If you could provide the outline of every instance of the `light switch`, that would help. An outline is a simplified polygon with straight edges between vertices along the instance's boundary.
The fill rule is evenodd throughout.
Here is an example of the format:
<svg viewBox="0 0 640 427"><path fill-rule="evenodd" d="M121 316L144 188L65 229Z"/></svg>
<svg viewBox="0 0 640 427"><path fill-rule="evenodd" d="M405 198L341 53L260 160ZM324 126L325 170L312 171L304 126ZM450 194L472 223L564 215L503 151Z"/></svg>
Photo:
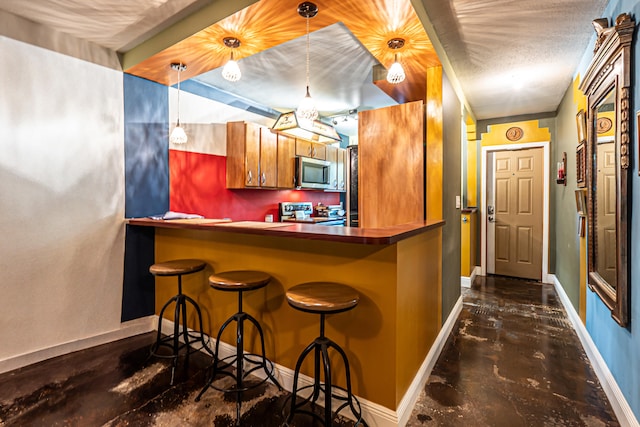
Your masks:
<svg viewBox="0 0 640 427"><path fill-rule="evenodd" d="M461 207L461 196L456 196L456 209L460 209Z"/></svg>

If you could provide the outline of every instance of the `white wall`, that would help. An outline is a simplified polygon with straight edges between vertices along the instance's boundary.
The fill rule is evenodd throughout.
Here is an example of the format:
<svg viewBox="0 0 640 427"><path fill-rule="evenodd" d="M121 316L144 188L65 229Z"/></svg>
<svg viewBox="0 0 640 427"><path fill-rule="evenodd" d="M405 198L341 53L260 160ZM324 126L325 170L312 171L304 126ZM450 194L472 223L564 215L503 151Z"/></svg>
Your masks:
<svg viewBox="0 0 640 427"><path fill-rule="evenodd" d="M99 335L120 328L124 247L124 182L123 77L121 72L8 38L0 35L0 260L0 373L10 365L6 362L17 356Z"/></svg>

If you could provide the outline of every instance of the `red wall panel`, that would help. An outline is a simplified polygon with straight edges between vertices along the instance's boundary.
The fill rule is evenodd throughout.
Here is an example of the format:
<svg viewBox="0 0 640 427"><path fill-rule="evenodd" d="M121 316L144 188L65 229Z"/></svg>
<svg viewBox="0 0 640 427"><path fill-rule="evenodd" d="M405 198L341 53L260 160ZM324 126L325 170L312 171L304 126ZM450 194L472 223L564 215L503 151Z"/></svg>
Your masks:
<svg viewBox="0 0 640 427"><path fill-rule="evenodd" d="M226 188L226 157L175 150L169 150L170 188L170 209L177 212L192 213L200 214L208 218L230 218L235 221L244 220L263 221L266 214L274 214L274 220L278 221L278 203L284 201L309 201L315 204L320 202L327 205L339 203L339 193L327 193L319 191L281 190L230 190Z"/></svg>

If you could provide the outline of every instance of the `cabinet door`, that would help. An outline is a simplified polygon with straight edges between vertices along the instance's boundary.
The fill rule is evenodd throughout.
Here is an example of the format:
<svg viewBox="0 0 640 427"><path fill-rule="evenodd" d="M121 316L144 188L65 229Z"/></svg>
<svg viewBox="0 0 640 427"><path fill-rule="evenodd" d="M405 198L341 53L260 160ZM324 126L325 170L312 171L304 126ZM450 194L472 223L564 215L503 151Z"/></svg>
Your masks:
<svg viewBox="0 0 640 427"><path fill-rule="evenodd" d="M226 149L226 182L227 188L237 189L240 188L245 188L246 183L245 170L245 145L246 127L244 122L227 122Z"/></svg>
<svg viewBox="0 0 640 427"><path fill-rule="evenodd" d="M329 163L329 190L337 190L338 184L337 178L338 148L331 146L326 146L326 159Z"/></svg>
<svg viewBox="0 0 640 427"><path fill-rule="evenodd" d="M277 140L277 188L295 188L295 153L296 143L295 139L284 135L278 135Z"/></svg>
<svg viewBox="0 0 640 427"><path fill-rule="evenodd" d="M295 146L295 153L297 156L308 157L312 157L312 143L309 141L300 139L296 139Z"/></svg>
<svg viewBox="0 0 640 427"><path fill-rule="evenodd" d="M298 156L314 158L324 160L326 160L326 146L321 143L316 143L306 140L296 139L296 155Z"/></svg>
<svg viewBox="0 0 640 427"><path fill-rule="evenodd" d="M316 159L325 160L327 160L326 153L327 146L321 143L311 143L312 153L312 157Z"/></svg>
<svg viewBox="0 0 640 427"><path fill-rule="evenodd" d="M346 191L346 181L347 153L346 149L338 148L337 153L337 190L342 192Z"/></svg>
<svg viewBox="0 0 640 427"><path fill-rule="evenodd" d="M270 187L275 188L277 185L277 135L267 128L261 128L260 147L260 177L259 182L261 187Z"/></svg>
<svg viewBox="0 0 640 427"><path fill-rule="evenodd" d="M260 147L261 143L260 139L261 129L259 126L250 123L246 123L245 146L245 187L260 187Z"/></svg>

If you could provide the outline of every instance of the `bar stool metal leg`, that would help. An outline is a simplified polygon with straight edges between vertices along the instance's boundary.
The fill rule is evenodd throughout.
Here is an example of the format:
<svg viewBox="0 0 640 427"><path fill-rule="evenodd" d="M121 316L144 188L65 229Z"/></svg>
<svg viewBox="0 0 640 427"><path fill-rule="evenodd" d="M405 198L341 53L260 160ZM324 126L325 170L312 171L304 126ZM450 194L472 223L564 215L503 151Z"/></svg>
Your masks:
<svg viewBox="0 0 640 427"><path fill-rule="evenodd" d="M159 317L157 334L155 343L151 346L149 358L154 356L164 358L172 358L170 386L174 384L176 371L181 350L186 347L185 356L185 369L188 369L189 363L189 354L203 347L211 356L216 357L208 345L209 339L204 335L203 328L202 313L196 301L192 298L182 293L182 274L177 274L178 282L178 293L167 301L160 310ZM162 337L162 324L165 312L172 304L175 304L174 313L174 318L173 333L167 337ZM187 302L196 310L199 331L190 332L187 326ZM170 348L171 354L160 354L158 350L162 347ZM199 343L201 347L193 347L193 343ZM179 342L182 335L183 343Z"/></svg>
<svg viewBox="0 0 640 427"><path fill-rule="evenodd" d="M325 426L332 426L334 421L343 409L348 408L355 419L355 426L366 426L359 401L353 394L350 367L346 353L340 346L325 335L325 322L326 314L334 314L349 310L356 306L359 298L356 292L347 286L339 284L323 282L311 282L295 286L287 291L287 300L292 307L299 310L320 315L319 336L302 351L296 363L293 382L292 392L283 405L283 414L287 426L294 421L295 414L304 414ZM329 349L332 349L339 354L345 368L346 388L334 384L330 358ZM313 352L313 361L314 375L313 384L298 388L300 371L304 361ZM322 411L318 410L316 405L323 403ZM331 407L336 400L336 408ZM321 401L321 392L324 397ZM288 407L288 414L285 413Z"/></svg>
<svg viewBox="0 0 640 427"><path fill-rule="evenodd" d="M238 397L237 401L239 405L241 401L242 393L256 386L245 386L245 380L248 375L262 368L267 376L261 383L269 379L281 390L282 387L273 374L273 364L265 358L265 346L263 329L257 320L249 314L243 311L242 304L242 291L238 291L238 305L239 311L225 321L218 332L216 339L216 347L215 354L219 355L219 346L223 332L231 322L236 322L236 350L235 355L223 359L215 358L211 376L205 386L196 397L196 401L199 401L204 393L211 387L216 388L213 384L218 373L230 376L235 379L236 384L235 391ZM260 340L262 353L261 355L248 355L244 353L244 321L249 321L257 329ZM235 365L235 374L224 370ZM254 365L256 365L245 371L246 362ZM252 356L260 356L260 361L253 360ZM239 419L240 406L238 405L237 414ZM228 361L225 359L233 359Z"/></svg>

